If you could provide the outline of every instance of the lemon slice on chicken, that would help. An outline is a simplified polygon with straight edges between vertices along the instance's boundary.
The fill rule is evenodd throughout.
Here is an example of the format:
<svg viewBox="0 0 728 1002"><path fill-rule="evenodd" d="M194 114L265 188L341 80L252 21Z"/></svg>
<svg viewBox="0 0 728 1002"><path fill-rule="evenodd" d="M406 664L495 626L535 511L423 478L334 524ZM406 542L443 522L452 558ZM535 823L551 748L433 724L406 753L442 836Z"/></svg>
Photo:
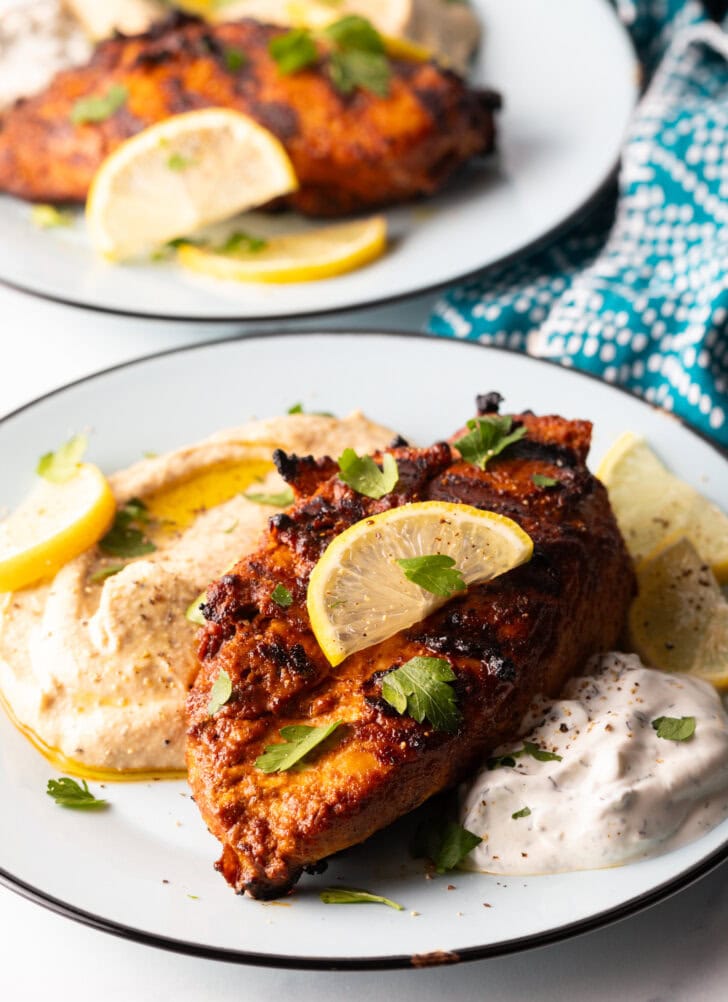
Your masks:
<svg viewBox="0 0 728 1002"><path fill-rule="evenodd" d="M406 504L358 522L333 539L314 568L309 581L307 603L312 629L323 652L332 665L337 665L352 653L380 642L423 619L448 600L410 581L397 560L444 554L451 557L466 586L491 579L529 560L533 549L531 538L513 521L496 513L460 504L434 501Z"/></svg>
<svg viewBox="0 0 728 1002"><path fill-rule="evenodd" d="M0 592L14 591L53 575L66 563L97 542L109 527L115 515L115 500L106 478L97 467L91 464L82 464L71 478L61 483L40 479L30 494L12 514L0 524Z"/></svg>
<svg viewBox="0 0 728 1002"><path fill-rule="evenodd" d="M103 162L92 182L85 213L93 247L107 257L119 260L138 256L160 245L296 190L296 175L284 147L274 135L247 116L229 109L211 108L175 115L146 129L124 142Z"/></svg>
<svg viewBox="0 0 728 1002"><path fill-rule="evenodd" d="M706 498L667 469L643 439L628 431L611 446L597 470L597 475L607 487L611 504L628 548L635 561L639 562L660 547L683 536L691 541L704 561L709 564L719 581L728 583L728 516Z"/></svg>
<svg viewBox="0 0 728 1002"><path fill-rule="evenodd" d="M385 217L378 216L370 218L257 241L258 247L243 244L240 250L224 254L189 244L182 245L177 254L181 264L190 269L216 278L247 282L286 283L310 281L333 277L363 266L383 254L387 245L387 227Z"/></svg>

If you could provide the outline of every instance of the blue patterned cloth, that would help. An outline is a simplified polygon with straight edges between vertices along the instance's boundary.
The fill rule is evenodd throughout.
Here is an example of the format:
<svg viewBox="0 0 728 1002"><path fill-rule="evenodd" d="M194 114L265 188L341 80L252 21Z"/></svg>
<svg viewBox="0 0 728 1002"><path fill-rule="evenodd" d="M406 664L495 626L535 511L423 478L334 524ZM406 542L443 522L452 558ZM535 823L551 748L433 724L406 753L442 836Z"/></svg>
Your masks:
<svg viewBox="0 0 728 1002"><path fill-rule="evenodd" d="M428 327L433 333L517 349L600 375L683 417L724 446L728 446L728 36L719 25L709 22L701 4L693 0L616 0L619 14L632 36L650 82L631 125L623 154L618 190L547 249L449 290L436 304Z"/></svg>

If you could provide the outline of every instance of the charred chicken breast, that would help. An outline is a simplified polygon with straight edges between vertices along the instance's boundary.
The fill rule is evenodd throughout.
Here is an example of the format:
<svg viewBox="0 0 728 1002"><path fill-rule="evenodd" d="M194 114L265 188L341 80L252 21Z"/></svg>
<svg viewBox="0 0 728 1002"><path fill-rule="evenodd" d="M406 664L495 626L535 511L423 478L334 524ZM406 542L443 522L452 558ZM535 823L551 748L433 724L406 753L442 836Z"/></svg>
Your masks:
<svg viewBox="0 0 728 1002"><path fill-rule="evenodd" d="M224 846L218 868L235 889L264 899L284 894L310 864L361 841L467 774L493 748L516 735L526 707L537 693L555 693L592 653L615 645L635 585L631 564L602 486L585 467L591 426L586 422L523 414L514 420L527 434L480 470L444 442L425 449L393 447L400 477L393 491L376 501L357 493L340 480L333 460L276 455L278 467L299 498L287 512L273 517L259 548L210 587L204 612L207 623L199 645L200 672L188 701L188 762L190 782L204 821ZM330 541L353 523L392 507L427 499L460 502L508 515L533 537L532 561L489 583L474 586L423 621L381 643L358 652L332 670L312 634L306 610L306 588L312 569ZM382 697L382 677L417 655L448 660L462 720L456 732L444 732L396 711ZM300 769L267 775L255 762L286 724L322 725L343 722ZM222 670L229 675L233 690L226 704L210 716L210 693ZM292 603L284 609L271 597L281 583L291 593ZM536 473L558 481L547 489L534 483Z"/></svg>

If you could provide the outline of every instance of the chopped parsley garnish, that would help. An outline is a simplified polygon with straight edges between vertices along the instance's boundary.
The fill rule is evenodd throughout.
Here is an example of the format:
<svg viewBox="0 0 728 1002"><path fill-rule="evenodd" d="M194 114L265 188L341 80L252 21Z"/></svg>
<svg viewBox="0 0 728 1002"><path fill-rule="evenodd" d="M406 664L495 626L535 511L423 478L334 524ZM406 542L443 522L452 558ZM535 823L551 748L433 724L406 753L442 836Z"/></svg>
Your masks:
<svg viewBox="0 0 728 1002"><path fill-rule="evenodd" d="M112 527L100 541L98 545L103 552L120 557L134 557L141 556L156 550L156 546L144 534L143 527L147 526L150 520L146 505L140 499L134 498L117 510Z"/></svg>
<svg viewBox="0 0 728 1002"><path fill-rule="evenodd" d="M107 578L115 575L122 571L127 564L111 564L98 570L90 575L90 581L95 583L103 581Z"/></svg>
<svg viewBox="0 0 728 1002"><path fill-rule="evenodd" d="M318 726L296 725L291 725L281 728L279 734L285 741L266 746L264 753L256 759L255 766L264 773L270 773L287 771L306 757L338 728L343 721L339 720L327 725Z"/></svg>
<svg viewBox="0 0 728 1002"><path fill-rule="evenodd" d="M245 53L237 48L230 47L223 50L223 60L226 68L229 72L234 73L240 70L247 63L247 57Z"/></svg>
<svg viewBox="0 0 728 1002"><path fill-rule="evenodd" d="M342 481L358 493L374 499L379 499L392 491L400 477L396 460L388 453L384 453L381 470L370 456L359 457L353 449L347 448L338 459L339 477Z"/></svg>
<svg viewBox="0 0 728 1002"><path fill-rule="evenodd" d="M557 479L543 474L536 473L532 475L532 481L536 486L545 488L555 486L560 482Z"/></svg>
<svg viewBox="0 0 728 1002"><path fill-rule="evenodd" d="M207 599L207 593L202 591L188 607L185 613L185 617L187 621L196 625L204 626L206 621L201 610L202 605L206 603Z"/></svg>
<svg viewBox="0 0 728 1002"><path fill-rule="evenodd" d="M72 225L74 221L74 216L69 212L60 210L55 206L47 204L35 204L31 210L31 219L33 224L40 228L46 229L64 227Z"/></svg>
<svg viewBox="0 0 728 1002"><path fill-rule="evenodd" d="M432 861L437 872L441 874L453 869L483 840L454 821L442 818L432 818L420 825L415 834L411 848L412 855L416 858L426 858Z"/></svg>
<svg viewBox="0 0 728 1002"><path fill-rule="evenodd" d="M70 117L73 124L77 125L104 122L124 105L128 97L127 88L121 85L113 84L104 96L89 96L77 100L73 106Z"/></svg>
<svg viewBox="0 0 728 1002"><path fill-rule="evenodd" d="M531 814L531 810L527 805L511 815L512 819L518 819L530 816Z"/></svg>
<svg viewBox="0 0 728 1002"><path fill-rule="evenodd" d="M86 435L81 434L74 436L54 452L50 452L43 455L38 462L36 469L37 474L47 480L57 484L65 483L76 475L82 458L87 448L88 440Z"/></svg>
<svg viewBox="0 0 728 1002"><path fill-rule="evenodd" d="M283 608L287 608L291 606L293 599L291 592L283 585L278 583L271 594L271 599L278 605Z"/></svg>
<svg viewBox="0 0 728 1002"><path fill-rule="evenodd" d="M467 424L469 432L454 443L464 460L478 466L481 470L485 469L488 462L508 446L524 437L527 430L522 426L512 430L513 420L511 416L489 415L469 420Z"/></svg>
<svg viewBox="0 0 728 1002"><path fill-rule="evenodd" d="M235 231L229 235L222 244L214 248L215 253L226 255L233 255L237 253L256 253L261 251L268 246L268 241L263 238L252 235L243 231Z"/></svg>
<svg viewBox="0 0 728 1002"><path fill-rule="evenodd" d="M287 409L287 415L302 414L307 413L313 416L329 417L332 418L336 416L330 411L312 411L306 412L302 403L298 402Z"/></svg>
<svg viewBox="0 0 728 1002"><path fill-rule="evenodd" d="M195 164L194 160L188 158L177 152L173 152L167 159L167 167L171 170L177 172L182 172Z"/></svg>
<svg viewBox="0 0 728 1002"><path fill-rule="evenodd" d="M57 780L49 779L46 791L47 795L53 798L56 804L60 806L76 809L93 810L102 809L108 806L108 801L97 798L91 793L85 780L81 780L81 784L68 777L62 777Z"/></svg>
<svg viewBox="0 0 728 1002"><path fill-rule="evenodd" d="M431 593L443 597L448 597L457 592L464 591L466 586L461 573L455 566L455 561L452 557L442 554L435 554L420 557L397 559L396 561L402 568L406 578Z"/></svg>
<svg viewBox="0 0 728 1002"><path fill-rule="evenodd" d="M287 411L288 415L302 414L304 411L303 405L301 402L297 402L289 407Z"/></svg>
<svg viewBox="0 0 728 1002"><path fill-rule="evenodd" d="M490 770L503 766L515 767L515 760L527 755L539 761L562 761L562 756L552 752L549 752L541 748L533 742L525 741L523 747L519 749L501 756L492 757L488 759L487 766Z"/></svg>
<svg viewBox="0 0 728 1002"><path fill-rule="evenodd" d="M213 716L228 702L232 694L232 684L230 676L226 670L221 669L211 689L208 705L208 715Z"/></svg>
<svg viewBox="0 0 728 1002"><path fill-rule="evenodd" d="M390 71L384 40L369 20L357 15L347 15L317 32L302 28L296 28L271 40L269 44L269 51L282 75L289 75L318 64L319 52L316 42L321 40L328 52L328 71L332 84L340 93L347 95L360 87L382 97L389 93Z"/></svg>
<svg viewBox="0 0 728 1002"><path fill-rule="evenodd" d="M291 487L286 487L282 492L269 494L253 492L247 493L244 495L247 500L259 504L263 504L282 508L290 506L294 500L294 495Z"/></svg>
<svg viewBox="0 0 728 1002"><path fill-rule="evenodd" d="M658 737L673 741L685 741L692 738L696 729L696 718L692 716L677 718L662 716L652 720L651 723L656 732Z"/></svg>
<svg viewBox="0 0 728 1002"><path fill-rule="evenodd" d="M417 656L411 659L399 668L389 672L382 679L381 691L383 699L401 715L406 713L421 724L426 720L437 730L452 732L457 729L461 716L457 706L455 692L450 684L456 677L448 661L444 659Z"/></svg>
<svg viewBox="0 0 728 1002"><path fill-rule="evenodd" d="M320 892L320 900L326 904L381 904L399 911L404 911L404 906L388 898L376 895L364 890L344 887L328 887Z"/></svg>

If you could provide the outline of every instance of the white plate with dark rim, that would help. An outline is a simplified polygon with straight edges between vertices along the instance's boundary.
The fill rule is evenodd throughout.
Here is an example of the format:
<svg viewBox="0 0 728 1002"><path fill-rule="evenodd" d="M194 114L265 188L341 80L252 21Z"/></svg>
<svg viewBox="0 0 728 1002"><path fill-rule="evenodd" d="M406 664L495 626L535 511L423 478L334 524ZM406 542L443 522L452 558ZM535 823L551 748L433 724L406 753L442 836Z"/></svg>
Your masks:
<svg viewBox="0 0 728 1002"><path fill-rule="evenodd" d="M25 896L68 917L133 940L194 955L260 965L317 968L388 968L493 956L548 943L610 922L658 901L710 870L728 855L728 821L693 843L663 856L621 868L527 878L462 873L426 880L422 864L406 852L412 817L332 861L325 875L303 877L293 896L279 903L262 903L236 896L211 867L220 847L207 832L182 782L107 784L104 794L112 808L98 815L62 810L44 792L53 769L0 713L0 764L6 809L0 812L0 881ZM0 420L1 506L15 505L32 483L34 460L70 432L91 428L91 458L108 471L125 466L150 449L165 451L251 417L280 414L294 402L343 414L357 406L415 442L428 443L448 435L472 414L475 394L496 388L505 395L508 409L531 409L591 419L595 425L593 460L597 460L617 435L628 429L640 431L680 475L717 501L728 470L726 457L676 419L605 383L542 361L474 344L392 333L269 334L181 349L118 366L53 392ZM393 898L406 906L402 913L383 907L323 905L318 890L339 881Z"/></svg>
<svg viewBox="0 0 728 1002"><path fill-rule="evenodd" d="M384 258L358 271L331 280L276 286L230 283L188 273L171 262L116 266L96 258L90 249L80 215L74 227L41 231L32 224L28 204L0 194L0 282L56 301L114 313L185 320L264 320L326 313L388 301L435 288L523 253L578 215L612 177L638 89L638 71L630 41L607 0L528 0L528 4L497 0L472 0L484 25L483 52L473 71L473 84L494 86L504 94L505 106L500 118L498 154L467 171L448 191L431 200L397 208L388 213L392 242ZM246 220L245 229L262 235L311 225L295 217L258 216Z"/></svg>

